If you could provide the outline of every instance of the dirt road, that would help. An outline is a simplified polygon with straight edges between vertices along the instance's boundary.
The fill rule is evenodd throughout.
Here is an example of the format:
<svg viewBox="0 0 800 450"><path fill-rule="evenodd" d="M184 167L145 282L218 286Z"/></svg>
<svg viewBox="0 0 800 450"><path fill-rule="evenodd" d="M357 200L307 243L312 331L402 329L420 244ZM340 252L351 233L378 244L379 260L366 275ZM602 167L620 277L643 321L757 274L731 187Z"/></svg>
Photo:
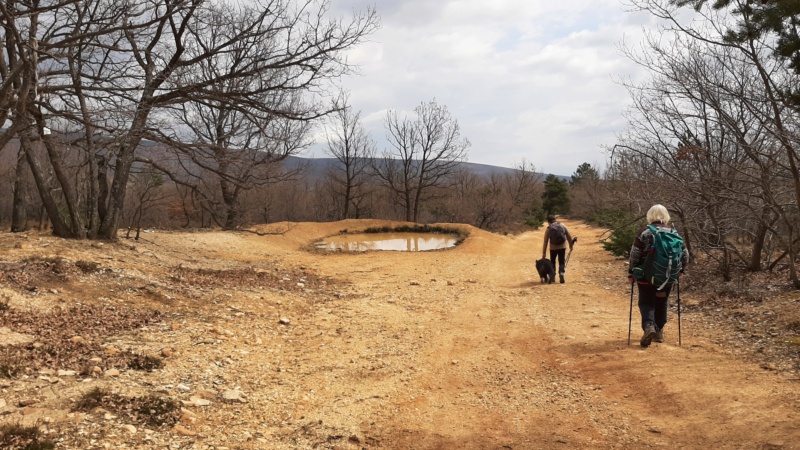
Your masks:
<svg viewBox="0 0 800 450"><path fill-rule="evenodd" d="M112 341L150 354L170 348L164 369L149 373L126 371L118 378L93 381L127 393L155 390L181 400L192 417L183 417L177 429L130 433L119 431L120 423L88 414L77 419L69 413L69 401L93 383L67 382L40 405L55 424L80 420L85 439L64 439L64 448L86 442L88 448L176 445L185 448L393 448L402 449L673 448L800 449L800 390L796 380L731 357L714 343L714 333L685 313L682 325L682 346L678 346L677 321L672 308L664 343L641 349L635 307L632 343L626 346L630 293L624 279L626 262L612 258L599 244L600 231L577 222L564 222L580 238L570 261L565 284L540 285L532 264L541 252L541 231L505 237L470 228L470 238L453 250L419 253L318 254L308 249L311 241L344 229L354 230L377 222L347 222L293 225L281 235L217 233L151 233L135 245L98 249L71 243L63 248L33 244L4 252L3 258L18 259L24 254L57 254L73 260L105 257L103 264L125 273L114 284L82 282L61 286L61 296L88 296L126 304L149 305L162 311L164 323ZM198 281L176 288L174 270L228 270L241 267L280 275L273 286L238 286L235 279L214 287ZM9 305L31 305L31 299L14 292ZM124 288L137 279L151 281L149 290ZM210 405L192 404L191 398L209 398ZM242 398L218 398L230 391L242 393Z"/></svg>

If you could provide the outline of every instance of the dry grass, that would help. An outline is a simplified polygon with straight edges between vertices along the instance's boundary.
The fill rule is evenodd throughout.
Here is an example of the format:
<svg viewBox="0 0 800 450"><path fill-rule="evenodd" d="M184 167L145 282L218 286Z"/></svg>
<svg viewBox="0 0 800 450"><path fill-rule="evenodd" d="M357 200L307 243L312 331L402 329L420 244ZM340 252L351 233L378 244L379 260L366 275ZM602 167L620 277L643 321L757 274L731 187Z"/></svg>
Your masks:
<svg viewBox="0 0 800 450"><path fill-rule="evenodd" d="M55 443L48 439L44 439L38 427L34 426L27 427L15 424L0 425L0 448L7 449L42 450L55 449Z"/></svg>
<svg viewBox="0 0 800 450"><path fill-rule="evenodd" d="M180 417L179 403L167 397L152 395L141 397L128 397L99 388L94 388L83 395L72 408L76 411L95 413L98 408L126 418L130 421L142 425L157 427L170 427L176 424Z"/></svg>

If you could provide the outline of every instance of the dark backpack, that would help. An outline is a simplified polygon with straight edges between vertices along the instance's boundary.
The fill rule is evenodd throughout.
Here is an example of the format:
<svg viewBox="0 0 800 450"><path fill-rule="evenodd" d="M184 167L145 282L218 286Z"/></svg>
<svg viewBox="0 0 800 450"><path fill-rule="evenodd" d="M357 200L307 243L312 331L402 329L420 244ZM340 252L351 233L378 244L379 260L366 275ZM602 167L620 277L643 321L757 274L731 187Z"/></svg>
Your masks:
<svg viewBox="0 0 800 450"><path fill-rule="evenodd" d="M683 240L674 229L669 229L659 228L649 224L648 227L653 234L653 243L649 251L646 256L641 268L634 269L634 271L639 273L638 278L643 279L657 287L658 291L662 289L666 286L675 283L678 279L678 275L682 268Z"/></svg>
<svg viewBox="0 0 800 450"><path fill-rule="evenodd" d="M554 222L548 226L549 232L549 237L550 243L556 245L560 245L566 242L566 234L563 226L561 226L558 222Z"/></svg>

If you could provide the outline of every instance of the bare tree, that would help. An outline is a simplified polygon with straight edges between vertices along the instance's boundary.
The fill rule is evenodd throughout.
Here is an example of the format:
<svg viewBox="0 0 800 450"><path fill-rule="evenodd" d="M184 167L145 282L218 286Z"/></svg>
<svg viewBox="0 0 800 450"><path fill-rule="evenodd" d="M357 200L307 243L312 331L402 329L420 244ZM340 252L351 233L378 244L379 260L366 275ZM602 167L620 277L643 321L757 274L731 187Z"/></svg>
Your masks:
<svg viewBox="0 0 800 450"><path fill-rule="evenodd" d="M374 140L368 135L361 122L361 113L353 111L350 106L345 106L332 116L327 128L327 145L326 152L338 161L338 165L331 167L327 174L331 195L339 199L338 203L341 208L340 219L359 217L359 210L358 206L369 193L367 189L370 173L370 169L377 149ZM346 103L347 97L343 96Z"/></svg>
<svg viewBox="0 0 800 450"><path fill-rule="evenodd" d="M512 229L519 227L541 207L542 175L536 173L530 162L524 160L510 169L481 175L465 164L460 164L457 170L447 178L447 182L442 186L436 188L434 199L426 204L424 216L437 222L468 223L480 228L491 230Z"/></svg>
<svg viewBox="0 0 800 450"><path fill-rule="evenodd" d="M141 224L144 213L159 201L163 200L165 196L157 191L164 185L164 178L160 174L153 172L132 173L132 181L128 188L132 190L134 201L134 210L129 220L129 224L127 229L126 238L130 238L130 233L134 227L136 230L134 239L139 240L141 232Z"/></svg>
<svg viewBox="0 0 800 450"><path fill-rule="evenodd" d="M448 222L474 223L475 219L473 215L474 194L483 181L481 177L473 171L462 165L451 177L451 182L449 199L445 199L443 202L447 211L446 217Z"/></svg>
<svg viewBox="0 0 800 450"><path fill-rule="evenodd" d="M516 170L509 175L506 175L508 187L508 195L511 201L512 212L516 220L522 220L531 215L542 206L542 198L544 176L536 172L535 165L524 159L512 167Z"/></svg>
<svg viewBox="0 0 800 450"><path fill-rule="evenodd" d="M594 166L587 163L582 163L576 170L570 179L571 213L579 217L590 218L601 211L605 206L607 196L604 184L599 172Z"/></svg>
<svg viewBox="0 0 800 450"><path fill-rule="evenodd" d="M503 174L493 173L486 179L482 180L473 193L470 204L475 216L472 223L479 228L494 229L515 224L520 224L537 209L542 206L543 176L535 172L535 167L529 162L524 160L520 163L516 164L512 172Z"/></svg>
<svg viewBox="0 0 800 450"><path fill-rule="evenodd" d="M473 224L479 228L486 229L493 229L498 223L507 221L505 215L510 208L508 198L503 198L503 176L496 174L492 174L480 184L480 186L472 195L472 202L475 213Z"/></svg>
<svg viewBox="0 0 800 450"><path fill-rule="evenodd" d="M385 121L390 148L383 153L383 157L376 161L375 171L380 180L393 194L396 200L405 209L405 221L417 221L422 203L432 198L433 188L443 185L449 176L455 173L460 163L466 159L470 142L461 136L460 126L444 105L440 105L434 100L420 104L414 111L416 119L401 117L394 109L388 112Z"/></svg>
<svg viewBox="0 0 800 450"><path fill-rule="evenodd" d="M265 0L245 5L216 1L141 0L136 2L69 0L45 4L6 3L0 10L6 50L0 68L3 84L0 93L0 118L11 118L10 125L0 136L0 147L19 134L42 199L57 235L76 237L88 236L115 238L124 203L127 184L142 139L173 126L165 112L190 102L207 105L222 104L229 110L245 111L248 107L257 109L264 118L266 108L257 104L264 95L305 99L288 108L286 102L269 102L271 116L298 122L311 121L331 112L321 87L350 68L342 55L379 25L374 10L356 14L351 21L326 18L329 2L310 0L296 2ZM77 205L81 197L62 166L59 144L45 133L52 127L64 132L81 132L85 138L86 170L90 175L88 221ZM60 185L59 196L51 196L42 182L51 173ZM33 153L41 141L45 151L40 161ZM109 138L105 145L94 142L99 134ZM220 86L235 87L221 92ZM217 66L225 70L207 70Z"/></svg>
<svg viewBox="0 0 800 450"><path fill-rule="evenodd" d="M719 261L719 268L725 278L730 278L732 265L738 263L753 270L758 267L767 235L779 240L788 255L795 255L796 229L800 182L797 169L797 111L778 93L790 91L797 83L796 76L784 68L785 61L775 58L767 40L758 38L756 32L746 39L732 41L726 37L727 18L706 10L702 12L704 20L690 27L679 21L667 1L643 0L634 2L637 6L667 21L670 40L651 38L648 53L632 57L653 72L653 80L641 85L629 85L634 103L629 130L621 139L619 163L627 159L625 176L639 183L640 193L656 193L664 198L684 221L696 243ZM742 251L735 238L740 233L752 243L750 255ZM793 258L789 258L790 277L796 286L800 286Z"/></svg>
<svg viewBox="0 0 800 450"><path fill-rule="evenodd" d="M143 157L139 159L171 175L173 181L190 188L216 223L226 229L236 229L241 225L243 214L241 199L243 193L258 186L263 186L289 179L297 175L300 169L285 171L280 163L288 157L297 153L310 144L308 136L310 125L308 121L294 120L268 112L263 113L252 108L234 108L223 102L212 102L200 103L191 102L180 106L174 112L176 122L182 125L171 135L162 132L150 134L153 139L162 142L172 155L163 161ZM260 104L274 108L269 98L264 98ZM222 93L231 87L220 87ZM285 105L286 110L292 109L292 105Z"/></svg>

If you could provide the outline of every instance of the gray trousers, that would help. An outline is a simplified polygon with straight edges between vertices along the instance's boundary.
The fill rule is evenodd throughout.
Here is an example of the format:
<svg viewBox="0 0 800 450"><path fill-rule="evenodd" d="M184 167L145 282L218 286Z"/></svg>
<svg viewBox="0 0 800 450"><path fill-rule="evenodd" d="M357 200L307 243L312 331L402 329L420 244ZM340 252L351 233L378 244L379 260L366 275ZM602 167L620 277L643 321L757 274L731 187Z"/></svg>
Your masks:
<svg viewBox="0 0 800 450"><path fill-rule="evenodd" d="M669 285L660 291L652 284L649 283L637 282L639 294L638 299L638 306L641 314L643 330L648 324L652 324L659 330L663 328L667 322L668 300L672 285Z"/></svg>

